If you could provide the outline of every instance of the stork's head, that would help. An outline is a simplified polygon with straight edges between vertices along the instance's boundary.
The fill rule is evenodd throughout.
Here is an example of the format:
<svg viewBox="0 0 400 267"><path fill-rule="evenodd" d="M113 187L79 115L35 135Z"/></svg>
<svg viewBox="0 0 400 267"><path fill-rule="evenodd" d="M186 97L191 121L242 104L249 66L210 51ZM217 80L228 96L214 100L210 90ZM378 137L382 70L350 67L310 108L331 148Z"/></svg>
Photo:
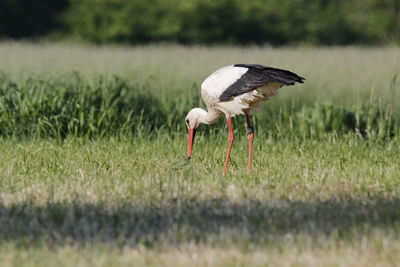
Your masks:
<svg viewBox="0 0 400 267"><path fill-rule="evenodd" d="M188 129L189 134L188 141L188 147L187 152L188 160L190 160L196 131L200 123L202 123L202 118L207 115L206 111L200 108L195 108L191 110L190 110L186 117L185 122Z"/></svg>

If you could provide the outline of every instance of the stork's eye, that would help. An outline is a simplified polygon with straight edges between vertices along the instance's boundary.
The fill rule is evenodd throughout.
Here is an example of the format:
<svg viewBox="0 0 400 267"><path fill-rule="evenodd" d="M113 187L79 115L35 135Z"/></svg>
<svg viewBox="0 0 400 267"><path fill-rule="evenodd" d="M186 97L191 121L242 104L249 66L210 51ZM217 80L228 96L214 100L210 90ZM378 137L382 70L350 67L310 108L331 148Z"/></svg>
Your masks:
<svg viewBox="0 0 400 267"><path fill-rule="evenodd" d="M189 119L187 119L186 122L189 126Z"/></svg>

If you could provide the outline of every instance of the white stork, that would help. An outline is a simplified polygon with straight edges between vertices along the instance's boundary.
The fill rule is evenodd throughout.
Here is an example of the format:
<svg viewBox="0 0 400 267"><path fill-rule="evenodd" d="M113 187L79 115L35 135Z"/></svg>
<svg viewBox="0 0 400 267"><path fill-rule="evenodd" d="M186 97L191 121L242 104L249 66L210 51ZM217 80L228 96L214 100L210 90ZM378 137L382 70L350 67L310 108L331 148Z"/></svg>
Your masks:
<svg viewBox="0 0 400 267"><path fill-rule="evenodd" d="M302 84L305 79L292 72L286 70L268 67L257 64L236 64L223 67L217 70L204 80L201 86L201 91L202 97L207 107L208 112L200 108L195 108L189 111L186 117L186 123L189 133L187 155L190 161L196 130L200 123L211 124L215 123L221 115L225 115L228 124L229 130L228 149L225 162L223 175L227 174L226 173L231 150L234 140L234 136L232 128L231 117L241 114L246 115L249 148L248 163L248 171L250 174L252 161L252 148L254 136L254 131L249 116L250 110L259 105L260 102L267 100L278 93L278 89L284 85L293 85L297 82Z"/></svg>

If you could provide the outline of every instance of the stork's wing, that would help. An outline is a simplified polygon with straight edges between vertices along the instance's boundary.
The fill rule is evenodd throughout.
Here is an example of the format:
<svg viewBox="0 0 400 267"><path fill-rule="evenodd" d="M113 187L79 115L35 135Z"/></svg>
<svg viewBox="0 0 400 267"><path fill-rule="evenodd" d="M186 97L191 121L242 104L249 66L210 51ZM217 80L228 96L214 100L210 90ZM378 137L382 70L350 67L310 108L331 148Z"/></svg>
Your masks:
<svg viewBox="0 0 400 267"><path fill-rule="evenodd" d="M220 95L219 100L222 101L227 101L236 96L249 92L265 85L269 83L274 82L279 83L283 85L293 85L297 82L302 83L305 79L292 72L286 70L269 67L257 64L237 64L233 67L240 67L248 69L239 79L232 84Z"/></svg>

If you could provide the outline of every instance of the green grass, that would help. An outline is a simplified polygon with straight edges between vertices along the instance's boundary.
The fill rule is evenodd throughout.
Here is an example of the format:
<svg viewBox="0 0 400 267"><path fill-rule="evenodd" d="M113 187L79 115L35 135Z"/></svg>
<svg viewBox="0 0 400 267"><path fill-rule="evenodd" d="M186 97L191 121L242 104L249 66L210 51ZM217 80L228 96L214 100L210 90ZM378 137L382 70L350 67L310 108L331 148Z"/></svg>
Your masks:
<svg viewBox="0 0 400 267"><path fill-rule="evenodd" d="M344 257L352 250L355 254L374 249L375 260L384 259L387 264L386 253L398 260L391 248L399 246L400 230L400 207L398 178L400 174L399 143L370 146L356 136L330 140L293 142L266 140L257 135L256 142L254 171L251 176L246 175L246 138L235 143L228 176L222 178L222 161L225 151L225 140L202 136L196 144L193 162L184 165L185 140L115 140L84 142L74 139L68 140L61 145L54 142L42 141L17 142L12 140L1 142L0 164L1 176L0 238L4 258L11 252L10 261L22 261L20 253L24 252L28 260L38 260L38 254L50 255L52 261L40 263L47 265L62 258L64 253L73 253L76 261L99 262L93 254L110 253L108 258L103 256L104 265L111 260L140 260L155 264L161 262L147 254L154 255L155 251L164 251L158 256L172 259L175 251L179 250L182 258L190 257L182 251L199 248L203 262L211 254L210 247L218 248L228 263L235 258L242 263L253 258L253 254L270 253L276 261L294 251L295 255L308 254L312 262L320 262L322 257L331 255L335 250L337 258L330 263L344 263L352 259ZM292 255L289 262L303 262ZM268 257L264 256L259 259L268 264ZM213 259L214 264L220 264L219 259ZM236 256L232 259L227 256L232 253ZM141 250L147 251L143 256Z"/></svg>
<svg viewBox="0 0 400 267"><path fill-rule="evenodd" d="M400 259L397 252L400 247L400 201L399 188L400 166L400 130L397 74L400 65L398 48L301 48L295 49L155 46L143 47L86 47L73 45L2 43L0 49L0 114L0 257L3 266L148 265L250 265L359 266L395 265ZM218 66L235 62L256 62L290 69L306 77L306 83L301 86L281 88L282 93L265 104L253 117L256 128L253 173L247 174L247 140L244 120L240 117L233 120L236 137L227 176L221 177L227 144L227 128L222 118L215 126L200 126L190 164L185 159L187 136L183 118L191 107L200 105L198 87L202 79Z"/></svg>

